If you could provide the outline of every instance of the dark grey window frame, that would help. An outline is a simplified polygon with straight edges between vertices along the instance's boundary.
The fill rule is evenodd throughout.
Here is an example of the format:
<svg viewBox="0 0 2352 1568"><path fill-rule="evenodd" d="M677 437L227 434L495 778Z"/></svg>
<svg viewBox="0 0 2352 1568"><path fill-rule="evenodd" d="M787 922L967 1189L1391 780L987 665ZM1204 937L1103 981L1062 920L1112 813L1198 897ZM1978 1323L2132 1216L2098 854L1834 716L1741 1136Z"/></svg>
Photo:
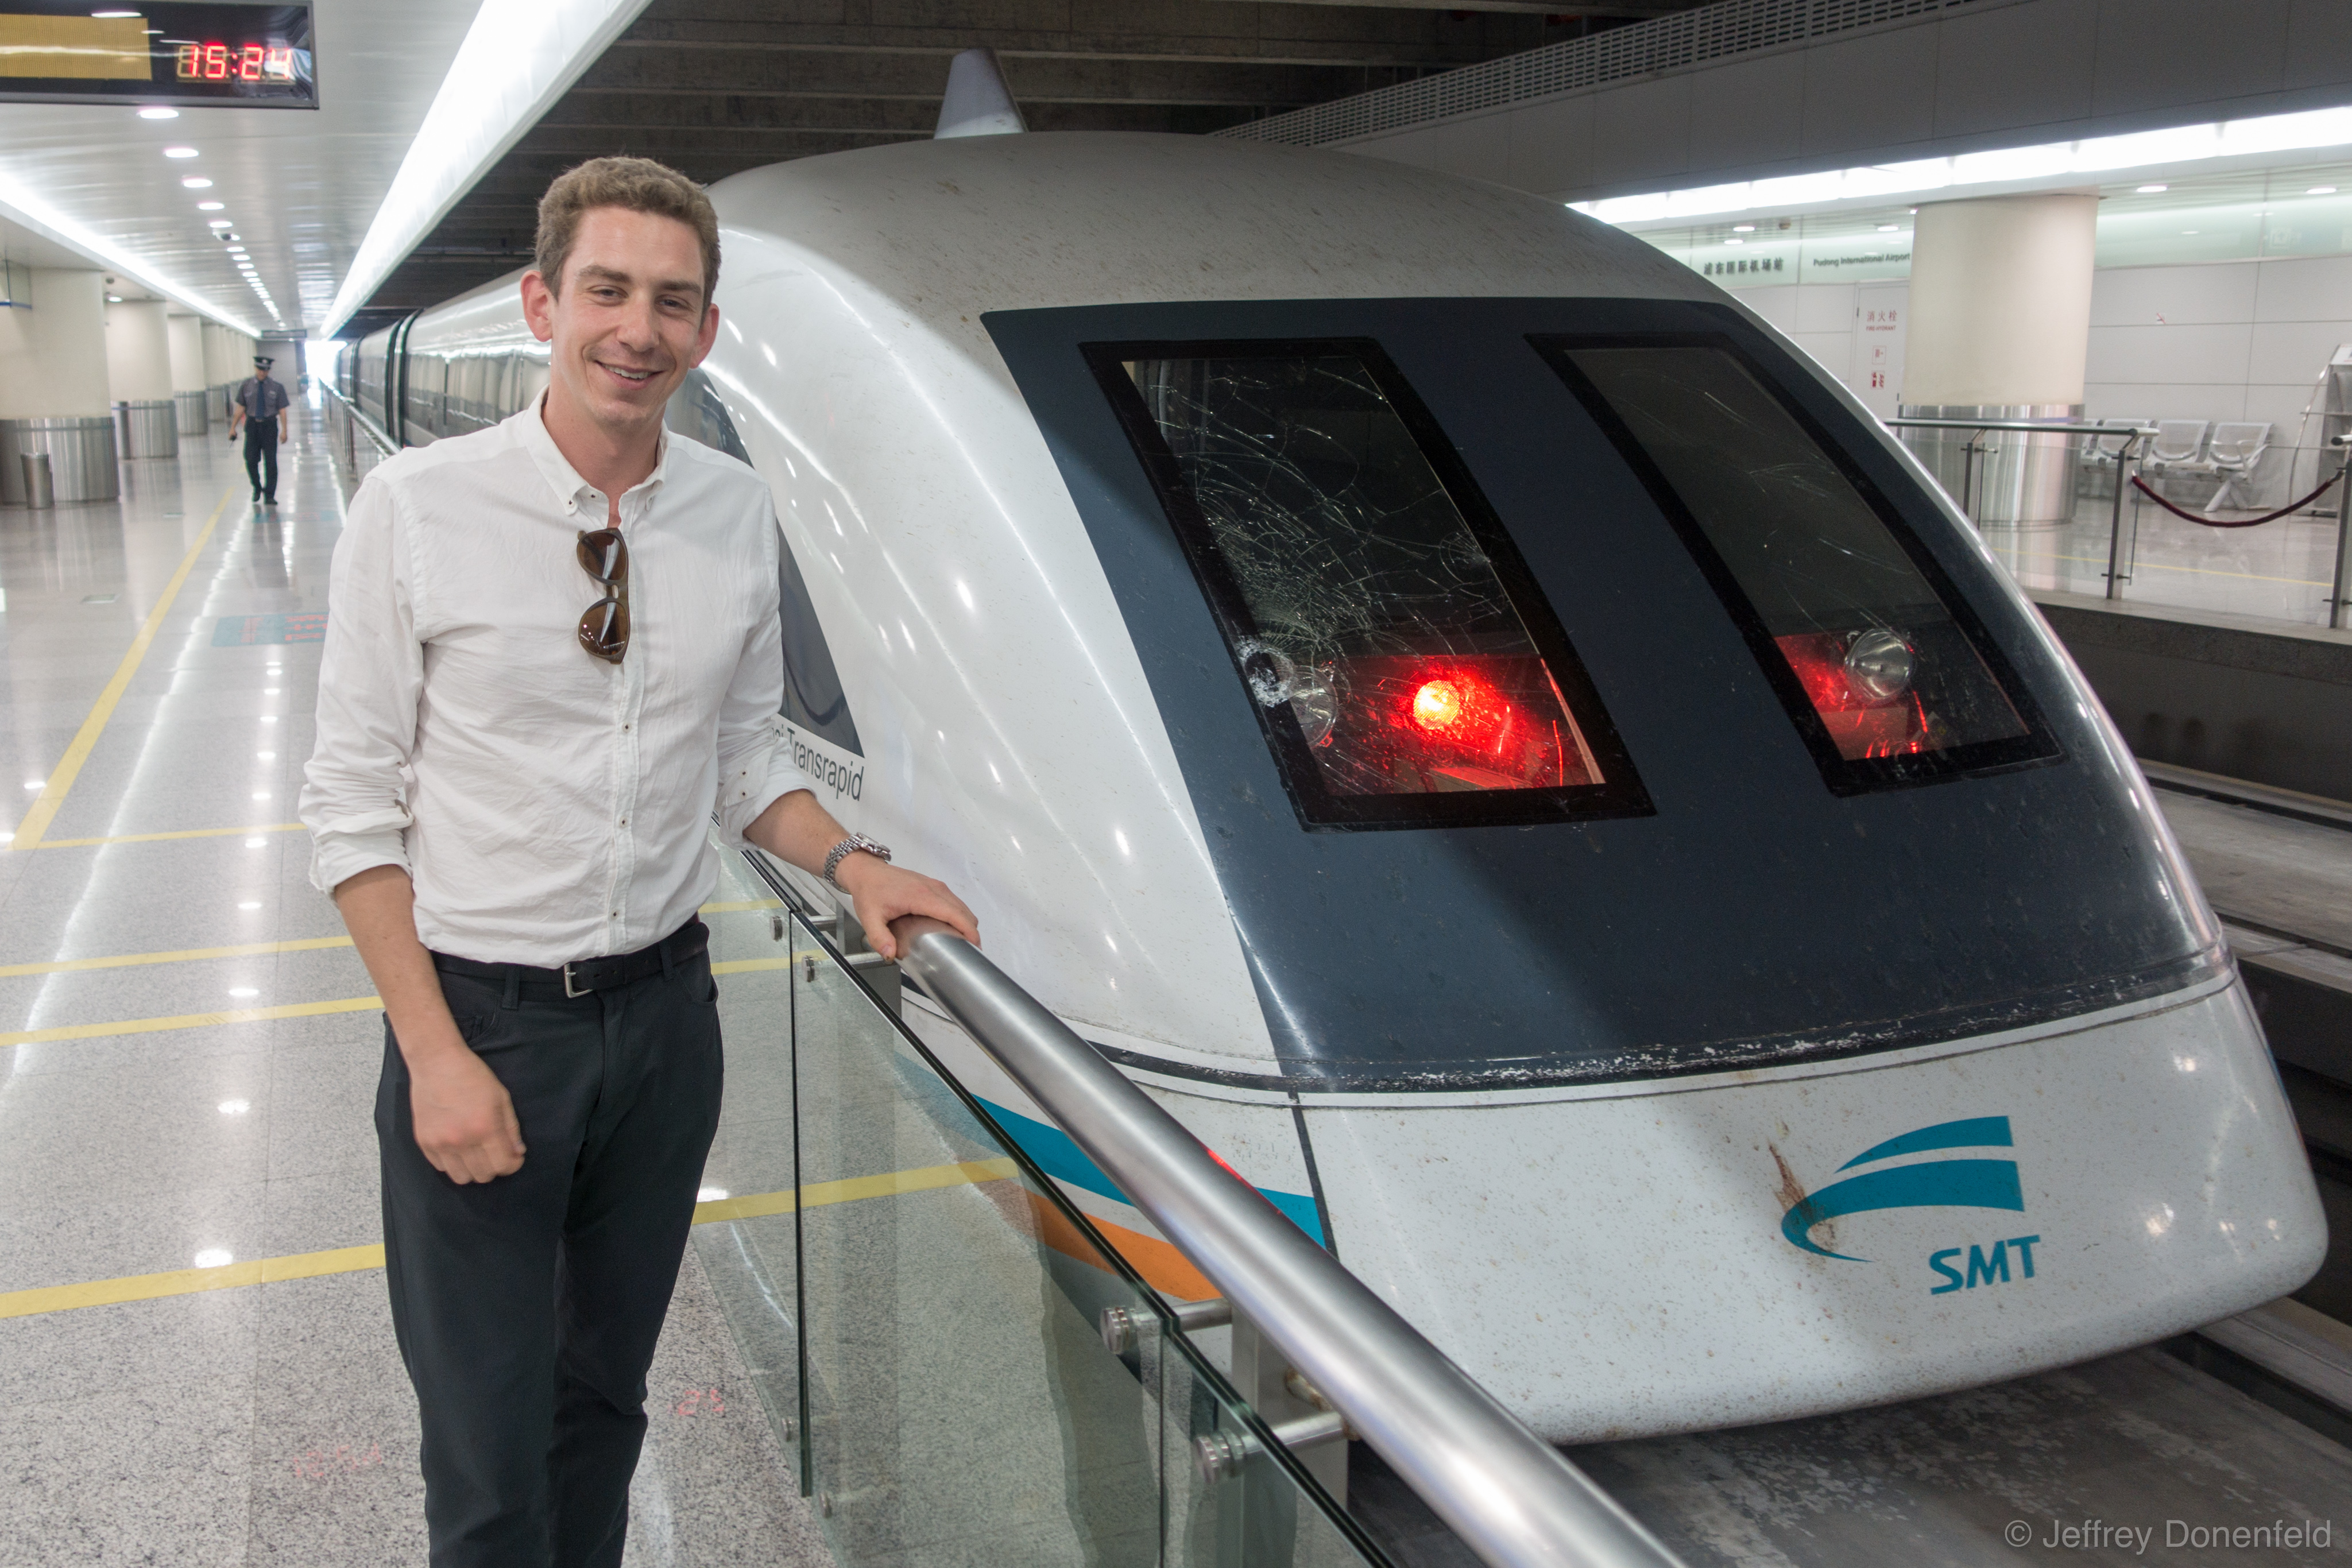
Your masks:
<svg viewBox="0 0 2352 1568"><path fill-rule="evenodd" d="M1843 445L1793 398L1772 371L1727 335L1704 332L1527 335L1529 345L1558 375L1627 464L1689 552L1747 643L1761 672L1804 741L1831 792L1842 797L2063 762L2064 754L2026 685L1962 593L1887 496L1853 460ZM1718 350L1738 363L1809 437L1882 523L1979 656L2025 727L2025 734L1916 754L1851 759L1843 757L1761 616L1689 507L1604 394L1571 361L1572 349L1703 348Z"/></svg>
<svg viewBox="0 0 2352 1568"><path fill-rule="evenodd" d="M1231 653L1259 632L1176 459L1124 365L1137 360L1286 358L1343 355L1358 359L1390 403L1495 569L1503 591L1538 653L1602 776L1598 784L1458 792L1344 795L1328 791L1303 733L1286 705L1265 706L1253 699L1237 660L1232 666L1238 697L1256 717L1302 827L1310 831L1530 825L1653 815L1655 810L1631 757L1565 631L1513 541L1441 427L1377 341L1364 337L1089 342L1080 348L1145 471Z"/></svg>

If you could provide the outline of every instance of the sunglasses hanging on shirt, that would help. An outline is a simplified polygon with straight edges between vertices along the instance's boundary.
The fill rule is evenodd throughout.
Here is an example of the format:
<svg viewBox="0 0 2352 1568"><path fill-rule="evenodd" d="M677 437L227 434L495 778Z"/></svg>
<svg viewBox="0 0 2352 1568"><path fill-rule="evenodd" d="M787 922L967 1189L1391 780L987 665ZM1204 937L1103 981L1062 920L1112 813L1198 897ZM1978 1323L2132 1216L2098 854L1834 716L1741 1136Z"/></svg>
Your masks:
<svg viewBox="0 0 2352 1568"><path fill-rule="evenodd" d="M603 598L583 613L577 628L581 645L592 655L617 666L627 652L630 632L627 548L618 529L604 528L580 533L576 549L580 565L605 591Z"/></svg>

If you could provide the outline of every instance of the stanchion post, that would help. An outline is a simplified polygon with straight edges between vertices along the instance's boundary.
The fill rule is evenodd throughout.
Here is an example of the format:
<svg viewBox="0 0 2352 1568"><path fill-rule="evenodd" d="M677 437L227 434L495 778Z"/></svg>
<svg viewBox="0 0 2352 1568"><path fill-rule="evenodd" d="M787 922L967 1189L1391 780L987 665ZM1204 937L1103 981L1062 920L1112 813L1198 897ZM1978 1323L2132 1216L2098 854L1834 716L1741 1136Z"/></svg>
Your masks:
<svg viewBox="0 0 2352 1568"><path fill-rule="evenodd" d="M2116 601L2122 598L2123 567L2123 499L2126 488L2126 468L2133 449L2140 438L2141 433L2135 431L2118 449L2111 516L2110 554L2104 597Z"/></svg>
<svg viewBox="0 0 2352 1568"><path fill-rule="evenodd" d="M1972 525L1979 528L1974 511L1972 496L1977 443L1983 434L1983 431L1972 431L1965 442L1963 449L1964 464L1960 508L1964 516Z"/></svg>
<svg viewBox="0 0 2352 1568"><path fill-rule="evenodd" d="M2348 456L2339 477L2338 507L2336 510L2337 539L2328 608L2328 626L2333 629L2343 629L2347 623L2347 595L2352 595L2352 577L2347 577L2347 562L2352 562L2352 456Z"/></svg>

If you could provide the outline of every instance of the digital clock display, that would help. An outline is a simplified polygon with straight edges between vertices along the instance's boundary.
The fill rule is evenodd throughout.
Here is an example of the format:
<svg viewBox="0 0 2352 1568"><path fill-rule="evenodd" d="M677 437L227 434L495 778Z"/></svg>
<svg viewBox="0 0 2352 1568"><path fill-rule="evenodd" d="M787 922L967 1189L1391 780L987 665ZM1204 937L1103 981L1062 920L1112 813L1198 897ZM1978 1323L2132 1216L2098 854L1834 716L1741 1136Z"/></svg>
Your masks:
<svg viewBox="0 0 2352 1568"><path fill-rule="evenodd" d="M180 82L245 82L293 83L298 80L294 48L254 43L234 45L215 41L205 43L188 43L179 47L176 55L176 79Z"/></svg>
<svg viewBox="0 0 2352 1568"><path fill-rule="evenodd" d="M236 0L169 0L107 5L103 0L0 0L0 101L123 102L316 109L319 105L310 4L248 4Z"/></svg>

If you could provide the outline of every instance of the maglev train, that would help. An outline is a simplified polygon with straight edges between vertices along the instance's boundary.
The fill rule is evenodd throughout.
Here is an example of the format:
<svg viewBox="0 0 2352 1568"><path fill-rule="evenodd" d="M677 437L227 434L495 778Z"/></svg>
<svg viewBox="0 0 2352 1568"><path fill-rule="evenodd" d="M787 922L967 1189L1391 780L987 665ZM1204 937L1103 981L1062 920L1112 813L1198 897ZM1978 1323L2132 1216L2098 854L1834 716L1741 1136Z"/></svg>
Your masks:
<svg viewBox="0 0 2352 1568"><path fill-rule="evenodd" d="M1643 243L1528 194L1355 155L1171 135L1028 133L957 138L811 157L715 185L725 247L718 345L673 404L673 427L748 461L772 486L783 539L787 697L780 720L837 816L955 884L980 915L990 954L1540 1432L1565 1442L1794 1416L1997 1380L2152 1341L2287 1293L2318 1266L2326 1228L2287 1104L2229 951L2131 758L2061 646L1924 471L1833 379L1736 298ZM509 278L368 339L348 366L352 394L408 442L465 433L524 405L546 378ZM1211 1290L952 1024L911 994L906 1018L1160 1289L1180 1298Z"/></svg>

